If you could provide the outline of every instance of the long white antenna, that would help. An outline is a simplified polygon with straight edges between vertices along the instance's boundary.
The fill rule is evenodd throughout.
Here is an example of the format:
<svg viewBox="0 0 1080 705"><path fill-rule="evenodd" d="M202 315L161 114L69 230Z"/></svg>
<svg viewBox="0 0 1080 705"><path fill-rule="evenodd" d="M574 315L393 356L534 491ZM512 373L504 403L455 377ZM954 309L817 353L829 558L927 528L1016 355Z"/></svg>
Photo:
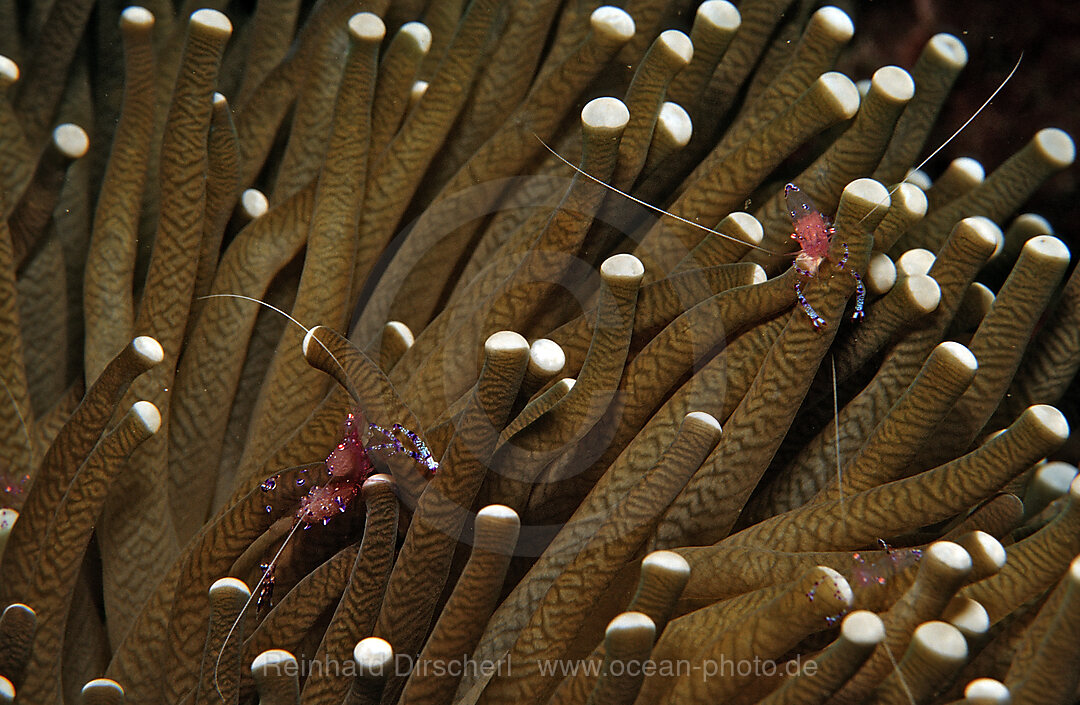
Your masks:
<svg viewBox="0 0 1080 705"><path fill-rule="evenodd" d="M917 166L912 171L916 171L920 169L924 166L940 152L970 124L992 101L1008 83L1020 67L1023 57L1023 52L1021 52L1014 66L1008 74L993 92L982 104L957 130L936 149Z"/></svg>
<svg viewBox="0 0 1080 705"><path fill-rule="evenodd" d="M602 187L662 216L668 217L709 234L741 244L750 248L761 251L774 256L783 256L790 253L779 253L720 232L650 204L595 177L566 159L551 147L541 138L534 133L538 141L553 155L576 172Z"/></svg>
<svg viewBox="0 0 1080 705"><path fill-rule="evenodd" d="M220 646L215 663L213 678L215 690L221 701L225 703L225 697L220 687L219 680L219 673L220 663L227 645L246 612L258 595L260 590L266 581L276 565L278 560L296 532L304 522L301 518L297 518L292 528L270 562L252 591L248 599L231 626Z"/></svg>
<svg viewBox="0 0 1080 705"><path fill-rule="evenodd" d="M10 401L17 417L27 443L27 453L29 457L33 458L33 440L30 433L28 425L14 396L5 380L0 375L0 384L3 388L6 395ZM24 472L25 468L20 469L15 469L16 472Z"/></svg>
<svg viewBox="0 0 1080 705"><path fill-rule="evenodd" d="M836 473L839 496L839 506L840 510L842 527L846 532L846 516L844 510L844 489L842 483L842 466L840 454L840 432L838 418L838 395L837 380L835 364L835 356L830 355L830 360L832 376L833 405L834 415L835 446L836 464Z"/></svg>
<svg viewBox="0 0 1080 705"><path fill-rule="evenodd" d="M304 522L303 517L299 517L263 573L238 616L231 626L222 643L215 663L213 680L215 689L220 699L224 702L224 695L221 690L218 677L221 659L226 646L232 637L244 614L258 595L260 590L273 570L282 553L298 529ZM311 330L305 326L287 312L271 304L249 296L238 294L208 294L197 298L197 300L216 298L228 298L244 300L258 304L278 313L297 326L321 346L344 374L345 369L329 349L315 336L311 336Z"/></svg>
<svg viewBox="0 0 1080 705"><path fill-rule="evenodd" d="M903 673L886 641L882 641L881 644L891 663L899 681L911 705L916 705L916 701L912 692L904 677Z"/></svg>
<svg viewBox="0 0 1080 705"><path fill-rule="evenodd" d="M278 313L294 324L302 330L314 340L330 357L344 374L348 374L343 366L328 348L315 336L311 336L311 330L305 326L287 312L271 304L256 298L244 295L228 293L226 294L209 294L197 297L197 300L216 298L227 298L238 299L252 302L258 304Z"/></svg>
<svg viewBox="0 0 1080 705"><path fill-rule="evenodd" d="M967 128L1011 80L1019 68L1023 58L1023 52L1021 52L1014 66L993 92L971 116L926 158L911 170L888 193L889 199L899 189L902 184L907 183L910 174L921 169L946 147L953 140ZM878 207L885 205L884 200L873 208L859 221L860 223L876 211Z"/></svg>

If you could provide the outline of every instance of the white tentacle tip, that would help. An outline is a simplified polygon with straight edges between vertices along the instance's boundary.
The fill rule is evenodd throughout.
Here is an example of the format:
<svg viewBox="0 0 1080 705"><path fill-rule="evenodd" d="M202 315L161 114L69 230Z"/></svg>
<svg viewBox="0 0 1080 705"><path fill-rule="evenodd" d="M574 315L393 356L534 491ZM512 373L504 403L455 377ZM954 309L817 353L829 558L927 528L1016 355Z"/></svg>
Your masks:
<svg viewBox="0 0 1080 705"><path fill-rule="evenodd" d="M689 64L693 57L693 45L690 38L683 32L672 28L661 33L657 40L663 44L683 65Z"/></svg>
<svg viewBox="0 0 1080 705"><path fill-rule="evenodd" d="M390 676L389 667L393 659L393 651L391 645L386 641L377 637L370 637L362 640L355 645L353 652L353 659L357 666L358 675L365 678L384 678Z"/></svg>
<svg viewBox="0 0 1080 705"><path fill-rule="evenodd" d="M925 552L922 560L925 565L933 564L946 571L959 574L965 574L972 569L973 563L970 554L960 545L950 541L940 540L931 544Z"/></svg>
<svg viewBox="0 0 1080 705"><path fill-rule="evenodd" d="M212 601L216 597L236 594L241 595L246 599L250 594L250 590L246 584L241 580L234 577L225 577L217 580L210 587L209 591Z"/></svg>
<svg viewBox="0 0 1080 705"><path fill-rule="evenodd" d="M914 97L915 91L915 83L909 72L897 66L886 66L876 70L872 77L872 86L878 90L882 96L895 103L906 103Z"/></svg>
<svg viewBox="0 0 1080 705"><path fill-rule="evenodd" d="M590 17L590 24L593 30L609 36L618 41L629 41L634 35L636 31L636 26L630 14L620 8L609 5L599 7L593 11Z"/></svg>
<svg viewBox="0 0 1080 705"><path fill-rule="evenodd" d="M683 575L688 580L691 569L689 562L681 555L671 550L658 550L651 552L645 556L642 562L642 568L643 572L659 571L666 574Z"/></svg>
<svg viewBox="0 0 1080 705"><path fill-rule="evenodd" d="M7 87L17 82L19 78L20 74L19 68L16 62L7 56L0 55L0 87Z"/></svg>
<svg viewBox="0 0 1080 705"><path fill-rule="evenodd" d="M721 423L713 416L705 412L697 411L693 411L686 414L684 423L691 424L707 429L711 432L718 434L721 432Z"/></svg>
<svg viewBox="0 0 1080 705"><path fill-rule="evenodd" d="M484 507L477 512L477 519L483 518L501 521L520 522L517 512L508 506L499 504L492 504Z"/></svg>
<svg viewBox="0 0 1080 705"><path fill-rule="evenodd" d="M133 339L132 345L136 353L152 364L158 364L164 360L164 352L162 347L158 341L154 338L149 336L139 336Z"/></svg>
<svg viewBox="0 0 1080 705"><path fill-rule="evenodd" d="M498 331L490 335L485 342L484 349L486 355L496 355L510 353L526 354L529 349L528 341L516 331L502 330L504 331Z"/></svg>
<svg viewBox="0 0 1080 705"><path fill-rule="evenodd" d="M921 624L914 632L912 638L912 646L927 654L932 654L937 660L958 665L966 661L968 654L967 643L962 634L957 628L943 621L932 621Z"/></svg>
<svg viewBox="0 0 1080 705"><path fill-rule="evenodd" d="M905 251L896 261L896 265L899 272L906 277L924 276L928 274L936 259L933 253L923 248L916 248Z"/></svg>
<svg viewBox="0 0 1080 705"><path fill-rule="evenodd" d="M729 32L735 32L741 24L741 17L736 7L726 0L706 0L696 10L695 22L700 21L707 22L718 30Z"/></svg>
<svg viewBox="0 0 1080 705"><path fill-rule="evenodd" d="M56 127L53 132L53 143L57 150L69 159L78 159L85 155L89 148L89 137L85 130L79 126L72 123L65 123Z"/></svg>
<svg viewBox="0 0 1080 705"><path fill-rule="evenodd" d="M857 610L848 614L843 620L841 626L841 636L848 642L867 648L872 648L883 641L885 637L885 629L883 620L876 614L867 610Z"/></svg>
<svg viewBox="0 0 1080 705"><path fill-rule="evenodd" d="M419 49L425 54L430 50L432 39L431 29L421 22L411 21L402 25L399 31L405 34L413 39Z"/></svg>
<svg viewBox="0 0 1080 705"><path fill-rule="evenodd" d="M976 637L984 634L990 629L990 619L986 610L979 602L957 594L942 613L942 619L958 629L967 637Z"/></svg>
<svg viewBox="0 0 1080 705"><path fill-rule="evenodd" d="M89 681L83 686L81 690L83 702L93 702L97 703L106 702L123 702L124 694L124 690L122 686L114 680L107 678L97 678Z"/></svg>
<svg viewBox="0 0 1080 705"><path fill-rule="evenodd" d="M958 342L952 341L946 341L939 344L935 349L935 354L944 355L952 362L973 374L978 368L977 360L975 356L969 348Z"/></svg>
<svg viewBox="0 0 1080 705"><path fill-rule="evenodd" d="M407 347L411 347L415 342L415 337L408 325L403 322L391 320L387 322L385 326L385 330L392 333L400 338L400 339Z"/></svg>
<svg viewBox="0 0 1080 705"><path fill-rule="evenodd" d="M193 12L190 17L190 23L197 26L206 31L228 37L233 31L232 25L227 16L223 13L214 9L204 8Z"/></svg>
<svg viewBox="0 0 1080 705"><path fill-rule="evenodd" d="M317 343L315 339L315 333L321 326L312 326L306 333L302 341L301 347L302 353L306 358L309 354L309 347L313 341Z"/></svg>
<svg viewBox="0 0 1080 705"><path fill-rule="evenodd" d="M152 434L157 433L161 425L161 416L157 407L152 403L148 401L136 401L131 408L131 412L138 420L148 433Z"/></svg>
<svg viewBox="0 0 1080 705"><path fill-rule="evenodd" d="M155 18L152 12L144 7L132 5L126 8L121 13L121 23L138 27L149 28L153 26Z"/></svg>
<svg viewBox="0 0 1080 705"><path fill-rule="evenodd" d="M763 227L758 219L751 214L741 211L736 211L727 215L723 221L729 221L739 230L734 233L727 233L735 236L744 242L753 245L760 245L764 238L764 232ZM725 223L722 221L721 226Z"/></svg>
<svg viewBox="0 0 1080 705"><path fill-rule="evenodd" d="M1063 443L1069 438L1069 423L1063 413L1053 406L1042 404L1037 404L1027 408L1024 413L1034 415L1040 425L1056 440Z"/></svg>
<svg viewBox="0 0 1080 705"><path fill-rule="evenodd" d="M896 203L902 204L902 207L909 213L918 218L924 217L928 209L928 201L924 189L915 184L904 181L894 188L891 200Z"/></svg>
<svg viewBox="0 0 1080 705"><path fill-rule="evenodd" d="M939 284L931 277L925 274L915 274L905 277L902 284L918 311L925 315L935 310L940 303L941 297L941 290Z"/></svg>
<svg viewBox="0 0 1080 705"><path fill-rule="evenodd" d="M379 16L370 12L361 12L352 15L348 21L348 29L354 40L366 42L378 42L384 38L386 30L385 25Z"/></svg>
<svg viewBox="0 0 1080 705"><path fill-rule="evenodd" d="M883 211L889 208L891 204L891 198L888 190L882 183L870 178L862 178L851 181L844 189L841 200L854 199L861 201L873 208L879 209Z"/></svg>
<svg viewBox="0 0 1080 705"><path fill-rule="evenodd" d="M1071 484L1078 474L1077 467L1065 462L1057 461L1051 461L1040 465L1036 471L1034 481L1058 496L1064 495L1068 491Z"/></svg>
<svg viewBox="0 0 1080 705"><path fill-rule="evenodd" d="M1009 705L1011 701L1011 693L1008 687L1001 682L991 678L978 678L968 683L964 690L964 701L973 705Z"/></svg>
<svg viewBox="0 0 1080 705"><path fill-rule="evenodd" d="M285 650L279 649L271 649L261 653L252 660L251 667L252 674L264 674L267 672L273 672L282 671L291 664L297 664L297 660L294 655Z"/></svg>
<svg viewBox="0 0 1080 705"><path fill-rule="evenodd" d="M751 276L751 282L754 284L761 284L768 280L767 274L763 267L756 264Z"/></svg>
<svg viewBox="0 0 1080 705"><path fill-rule="evenodd" d="M963 42L952 34L940 33L931 38L928 43L928 49L938 58L942 61L950 64L956 71L964 67L968 60L968 54Z"/></svg>
<svg viewBox="0 0 1080 705"><path fill-rule="evenodd" d="M830 34L834 41L843 42L850 40L854 33L854 25L848 13L836 6L825 6L816 11L811 18L811 22L819 26Z"/></svg>
<svg viewBox="0 0 1080 705"><path fill-rule="evenodd" d="M1064 265L1068 264L1071 257L1069 249L1060 239L1051 235L1039 235L1029 239L1024 245L1022 252L1035 256L1045 261L1056 261Z"/></svg>
<svg viewBox="0 0 1080 705"><path fill-rule="evenodd" d="M831 71L821 75L817 82L830 98L840 116L844 119L850 119L857 113L860 103L860 96L858 88L850 78L839 72Z"/></svg>
<svg viewBox="0 0 1080 705"><path fill-rule="evenodd" d="M665 101L660 108L657 124L657 129L662 130L677 147L685 147L690 141L693 135L693 124L690 115L682 106L670 101Z"/></svg>
<svg viewBox="0 0 1080 705"><path fill-rule="evenodd" d="M956 227L967 227L972 234L976 235L983 240L986 244L994 246L994 254L998 253L1003 245L1004 239L1002 232L999 226L989 219L983 216L973 216L965 218L958 223Z"/></svg>
<svg viewBox="0 0 1080 705"><path fill-rule="evenodd" d="M18 518L19 514L17 510L10 508L0 508L0 537L5 536L13 527ZM4 543L0 542L0 557L2 557ZM10 605L5 610L9 609L14 605ZM22 603L13 603L17 605Z"/></svg>
<svg viewBox="0 0 1080 705"><path fill-rule="evenodd" d="M817 566L817 570L822 572L828 579L831 583L834 591L830 597L840 604L850 607L854 602L854 594L847 579L840 573L834 569L826 566Z"/></svg>
<svg viewBox="0 0 1080 705"><path fill-rule="evenodd" d="M267 197L261 190L250 188L244 191L241 196L241 206L244 212L249 218L253 219L263 216L269 209L269 202Z"/></svg>
<svg viewBox="0 0 1080 705"><path fill-rule="evenodd" d="M957 176L961 176L966 180L973 184L977 184L982 183L985 179L985 169L979 161L970 157L959 157L950 162L946 172L954 172Z"/></svg>
<svg viewBox="0 0 1080 705"><path fill-rule="evenodd" d="M505 505L494 504L485 506L476 513L474 536L474 549L502 555L512 555L520 530L520 518L516 511Z"/></svg>
<svg viewBox="0 0 1080 705"><path fill-rule="evenodd" d="M562 347L550 339L541 338L534 341L530 347L529 370L549 378L559 373L566 364L566 355Z"/></svg>
<svg viewBox="0 0 1080 705"><path fill-rule="evenodd" d="M630 254L617 254L606 259L601 266L601 275L606 279L640 280L644 274L644 266L638 258Z"/></svg>
<svg viewBox="0 0 1080 705"><path fill-rule="evenodd" d="M896 265L890 257L884 253L879 252L872 255L866 273L866 283L868 291L874 295L882 295L890 291L897 279Z"/></svg>
<svg viewBox="0 0 1080 705"><path fill-rule="evenodd" d="M630 118L629 111L624 102L616 98L606 96L593 99L582 108L581 115L582 125L594 129L621 130L625 128Z"/></svg>
<svg viewBox="0 0 1080 705"><path fill-rule="evenodd" d="M623 642L641 642L650 646L655 636L656 625L654 621L644 613L634 611L621 613L611 620L605 631L605 638L609 640L619 640Z"/></svg>
<svg viewBox="0 0 1080 705"><path fill-rule="evenodd" d="M1073 140L1067 132L1058 128L1045 128L1036 133L1034 141L1042 156L1055 168L1062 169L1072 164L1075 159L1075 145Z"/></svg>
<svg viewBox="0 0 1080 705"><path fill-rule="evenodd" d="M988 561L997 571L1006 565L1007 553L1001 542L991 535L985 532L977 530L961 538L969 551L980 557L980 561ZM1067 486L1063 491L1067 490Z"/></svg>

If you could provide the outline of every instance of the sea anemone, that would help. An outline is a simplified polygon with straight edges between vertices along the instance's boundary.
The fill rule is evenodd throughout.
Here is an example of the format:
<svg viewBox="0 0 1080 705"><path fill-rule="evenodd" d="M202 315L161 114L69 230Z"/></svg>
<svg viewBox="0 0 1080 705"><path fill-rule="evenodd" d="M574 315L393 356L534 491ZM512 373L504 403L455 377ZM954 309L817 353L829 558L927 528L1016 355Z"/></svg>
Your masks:
<svg viewBox="0 0 1080 705"><path fill-rule="evenodd" d="M1080 478L1062 451L1070 430L1060 404L1080 368L1080 274L1042 216L1015 213L1045 180L1072 164L1075 146L1063 130L1047 127L988 175L974 159L956 159L934 179L914 169L968 53L954 35L933 35L909 70L885 65L859 86L835 67L855 28L844 10L788 0L683 3L383 2L269 0L217 10L70 1L0 7L0 289L0 469L6 507L0 518L0 697L33 704L63 701L357 703L950 702L1071 702L1080 677Z"/></svg>

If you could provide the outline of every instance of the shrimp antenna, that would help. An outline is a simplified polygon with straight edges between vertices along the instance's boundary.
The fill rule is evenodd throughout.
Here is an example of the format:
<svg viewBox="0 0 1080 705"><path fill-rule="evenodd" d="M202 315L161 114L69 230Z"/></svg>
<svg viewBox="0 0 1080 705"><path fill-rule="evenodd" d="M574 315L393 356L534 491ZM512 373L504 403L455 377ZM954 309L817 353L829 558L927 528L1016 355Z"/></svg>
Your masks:
<svg viewBox="0 0 1080 705"><path fill-rule="evenodd" d="M1023 50L1020 54L1012 69L993 92L982 104L957 130L936 149L918 165L913 170L919 170L924 166L940 152L970 124L983 111L1010 81L1020 67L1023 57Z"/></svg>
<svg viewBox="0 0 1080 705"><path fill-rule="evenodd" d="M227 645L231 639L244 614L249 608L258 595L262 587L291 539L303 522L302 520L297 520L256 584L245 604L234 621L221 644L215 663L213 678L215 690L221 701L225 703L225 697L220 687L219 674L220 663ZM271 308L275 307L265 304Z"/></svg>
<svg viewBox="0 0 1080 705"><path fill-rule="evenodd" d="M593 176L566 159L550 146L538 135L533 133L536 138L552 155L579 174L602 187L662 216L666 216L711 235L738 243L773 256L783 256L789 253L778 253L762 247L723 233L680 216L648 203L605 182Z"/></svg>
<svg viewBox="0 0 1080 705"><path fill-rule="evenodd" d="M222 294L209 294L197 297L197 300L216 298L229 298L245 300L258 304L278 313L304 331L306 335L311 335L311 330L305 326L287 312L271 304L256 298L239 294L226 293ZM310 337L317 342L336 364L343 374L347 374L343 366L326 346L315 336Z"/></svg>
<svg viewBox="0 0 1080 705"><path fill-rule="evenodd" d="M10 388L2 376L0 376L0 384L14 409L27 443L28 456L33 457L33 442L28 425L14 396Z"/></svg>
<svg viewBox="0 0 1080 705"><path fill-rule="evenodd" d="M830 359L832 378L833 406L834 414L835 446L837 481L837 486L839 494L839 504L841 521L846 532L846 517L843 506L844 500L844 489L842 483L842 467L840 455L840 432L838 418L838 391L835 360L835 356L831 355Z"/></svg>
<svg viewBox="0 0 1080 705"><path fill-rule="evenodd" d="M905 694L912 705L916 705L916 701L912 692L894 655L888 645L886 641L882 641L881 645L884 649L887 656L891 663Z"/></svg>
<svg viewBox="0 0 1080 705"><path fill-rule="evenodd" d="M887 193L890 198L899 189L902 184L907 183L911 172L920 170L936 156L974 121L989 105L993 100L1013 78L1020 66L1024 55L1022 51L1011 70L992 93L970 117L928 156L912 169ZM884 205L884 201L879 203L859 221L860 223L876 211L880 207Z"/></svg>
<svg viewBox="0 0 1080 705"><path fill-rule="evenodd" d="M248 609L259 593L286 547L300 526L304 524L304 517L300 516L297 520L256 584L243 608L231 626L222 643L215 663L213 681L218 696L224 701L224 695L221 690L218 677L221 660L226 646L233 636L242 616ZM311 330L285 311L271 304L256 298L240 294L224 293L226 294L209 294L198 297L196 300L216 298L229 298L249 301L265 307L279 314L302 330L321 346L344 374L345 370L340 362L326 346L314 336L310 336Z"/></svg>

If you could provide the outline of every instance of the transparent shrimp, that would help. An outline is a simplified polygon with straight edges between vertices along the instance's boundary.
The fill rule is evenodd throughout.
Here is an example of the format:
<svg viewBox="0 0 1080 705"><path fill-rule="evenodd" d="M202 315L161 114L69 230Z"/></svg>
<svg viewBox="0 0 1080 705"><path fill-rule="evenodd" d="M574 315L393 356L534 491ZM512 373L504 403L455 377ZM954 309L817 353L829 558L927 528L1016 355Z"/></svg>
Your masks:
<svg viewBox="0 0 1080 705"><path fill-rule="evenodd" d="M362 484L377 471L370 453L376 451L409 456L431 474L438 470L438 463L419 435L399 424L394 424L389 430L366 420L359 408L346 415L341 439L324 461L329 478L326 483L312 488L300 501L290 531L270 561L266 563L261 576L240 614L230 627L215 662L214 685L219 697L225 698L219 686L218 675L224 648L234 635L242 616L254 601L269 601L269 590L274 582L274 571L284 551L300 527L307 529L316 524L326 524L349 509L359 495ZM251 297L235 294L210 294L199 299L234 298L251 301L279 313L310 335L311 331L289 314L270 304ZM259 486L264 491L274 491L278 479L274 475ZM313 337L340 368L340 363L317 337ZM395 434L401 434L408 442L403 441Z"/></svg>
<svg viewBox="0 0 1080 705"><path fill-rule="evenodd" d="M785 195L794 229L791 238L801 246L795 257L794 268L803 277L810 278L815 277L821 264L827 258L831 239L836 231L830 219L818 211L809 198L793 182L785 185ZM862 278L856 271L845 269L850 255L846 243L842 245L844 252L836 267L847 272L856 280L856 302L853 320L859 320L863 317L866 291ZM794 285L799 303L817 330L823 328L828 324L815 310L803 294L801 283L797 278Z"/></svg>
<svg viewBox="0 0 1080 705"><path fill-rule="evenodd" d="M830 240L835 231L829 218L818 211L808 197L791 182L785 185L785 194L794 229L791 237L800 245L800 250L794 254L796 271L804 278L816 277L819 266L827 257ZM585 178L659 215L670 218L713 236L737 242L752 249L776 256L790 256L790 253L779 253L720 232L652 205L593 176L566 159L534 133L535 137L553 156ZM993 92L971 116L919 164L911 172L920 170L969 126L1011 80L1021 65L1023 57L1021 52L1014 66ZM863 318L866 290L863 280L857 272L846 268L849 257L847 245L843 244L844 252L836 267L847 272L856 280L856 305L852 318L857 321ZM826 320L815 311L802 293L802 282L796 279L795 288L800 306L813 323L815 329L823 329L827 324ZM887 206L889 199L909 177L906 177L888 191L888 195L859 221L860 223L882 206Z"/></svg>

